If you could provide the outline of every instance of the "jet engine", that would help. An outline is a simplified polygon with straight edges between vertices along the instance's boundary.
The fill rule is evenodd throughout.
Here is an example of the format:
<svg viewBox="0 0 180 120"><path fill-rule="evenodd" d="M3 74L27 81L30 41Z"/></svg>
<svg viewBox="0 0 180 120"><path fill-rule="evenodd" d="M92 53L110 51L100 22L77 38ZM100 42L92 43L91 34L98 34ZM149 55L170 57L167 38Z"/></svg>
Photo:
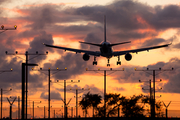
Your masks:
<svg viewBox="0 0 180 120"><path fill-rule="evenodd" d="M132 55L128 53L125 55L125 59L128 61L130 61L132 59Z"/></svg>
<svg viewBox="0 0 180 120"><path fill-rule="evenodd" d="M83 60L86 61L88 61L90 57L89 55L85 53L83 56Z"/></svg>

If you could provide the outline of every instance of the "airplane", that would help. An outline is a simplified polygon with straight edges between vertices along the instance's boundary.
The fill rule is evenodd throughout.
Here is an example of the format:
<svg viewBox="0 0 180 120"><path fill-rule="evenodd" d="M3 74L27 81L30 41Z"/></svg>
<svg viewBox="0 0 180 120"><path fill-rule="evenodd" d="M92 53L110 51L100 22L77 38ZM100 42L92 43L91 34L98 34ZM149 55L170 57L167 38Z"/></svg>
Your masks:
<svg viewBox="0 0 180 120"><path fill-rule="evenodd" d="M100 47L100 51L93 51L78 49L63 47L58 46L50 45L43 43L45 46L50 47L66 50L76 52L76 54L79 53L84 53L82 58L83 58L84 61L88 61L90 59L90 55L94 56L94 58L93 65L97 65L96 57L103 56L101 57L106 57L108 60L107 66L110 66L109 61L110 58L117 56L118 58L117 65L121 65L120 57L121 55L125 55L125 59L128 61L130 61L132 59L132 55L129 53L134 53L138 54L136 53L143 51L148 51L149 53L149 50L154 49L165 47L167 47L173 43L168 44L164 44L164 45L150 47L137 49L121 51L113 51L112 47L116 45L127 44L125 43L129 43L132 41L117 43L112 44L106 41L106 16L104 16L104 41L99 44L86 42L81 42L80 40L80 43L92 45Z"/></svg>

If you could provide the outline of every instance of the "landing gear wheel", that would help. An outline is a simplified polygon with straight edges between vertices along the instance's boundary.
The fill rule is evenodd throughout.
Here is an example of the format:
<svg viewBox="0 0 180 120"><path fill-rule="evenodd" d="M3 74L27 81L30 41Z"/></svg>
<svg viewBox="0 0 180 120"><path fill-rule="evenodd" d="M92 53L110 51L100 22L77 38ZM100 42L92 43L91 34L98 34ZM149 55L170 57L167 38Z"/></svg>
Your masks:
<svg viewBox="0 0 180 120"><path fill-rule="evenodd" d="M97 65L97 61L95 61L94 60L93 65Z"/></svg>
<svg viewBox="0 0 180 120"><path fill-rule="evenodd" d="M117 65L121 65L121 62L119 61L117 61Z"/></svg>

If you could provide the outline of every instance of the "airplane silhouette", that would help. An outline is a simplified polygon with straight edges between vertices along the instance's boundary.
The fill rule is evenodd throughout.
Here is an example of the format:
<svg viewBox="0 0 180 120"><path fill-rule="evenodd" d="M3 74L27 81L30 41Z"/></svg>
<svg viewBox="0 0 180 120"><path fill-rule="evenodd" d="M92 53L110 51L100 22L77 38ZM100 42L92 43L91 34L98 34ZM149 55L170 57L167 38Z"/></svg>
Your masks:
<svg viewBox="0 0 180 120"><path fill-rule="evenodd" d="M104 41L102 43L98 44L94 43L82 42L80 40L80 43L92 45L100 47L100 51L90 51L86 50L78 49L63 47L58 46L50 45L43 43L45 46L50 47L66 50L71 51L78 53L84 53L83 58L83 60L88 61L90 57L90 55L94 56L94 58L93 65L97 65L96 57L102 56L107 58L108 59L108 63L107 66L110 66L109 61L110 58L114 56L118 56L118 58L117 65L121 65L120 57L121 55L125 55L125 59L128 61L130 61L132 59L132 55L129 53L137 53L143 51L148 51L152 49L155 49L170 46L168 45L172 45L170 44L172 43L168 44L157 46L150 47L137 49L121 51L114 51L113 53L112 47L116 45L127 44L125 43L130 43L130 41L126 42L117 43L113 44L110 44L110 43L106 41L106 16L104 16Z"/></svg>

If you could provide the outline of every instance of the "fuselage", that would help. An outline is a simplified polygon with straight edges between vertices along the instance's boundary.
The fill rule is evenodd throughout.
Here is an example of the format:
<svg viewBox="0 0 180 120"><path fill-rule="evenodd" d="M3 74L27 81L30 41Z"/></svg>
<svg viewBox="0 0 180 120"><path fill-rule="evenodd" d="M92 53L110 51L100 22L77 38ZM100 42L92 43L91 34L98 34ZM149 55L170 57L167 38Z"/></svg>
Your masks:
<svg viewBox="0 0 180 120"><path fill-rule="evenodd" d="M109 42L102 42L101 45L100 49L101 55L102 56L107 58L111 58L112 57L112 53L113 53L112 47L111 47Z"/></svg>

